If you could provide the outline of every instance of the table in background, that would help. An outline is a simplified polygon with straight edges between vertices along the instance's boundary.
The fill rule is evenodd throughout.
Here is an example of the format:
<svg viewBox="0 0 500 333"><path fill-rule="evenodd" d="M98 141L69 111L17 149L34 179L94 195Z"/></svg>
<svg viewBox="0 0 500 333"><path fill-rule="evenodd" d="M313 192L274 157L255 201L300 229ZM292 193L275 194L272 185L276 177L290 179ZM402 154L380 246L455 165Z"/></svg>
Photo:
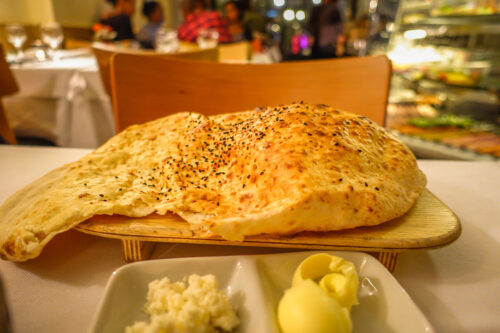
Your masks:
<svg viewBox="0 0 500 333"><path fill-rule="evenodd" d="M455 212L461 221L463 229L462 236L454 243L442 249L404 252L400 254L394 276L407 291L434 327L436 332L500 332L498 313L500 306L500 266L498 262L500 247L500 164L493 162L419 161L420 166L427 176L429 189ZM90 236L72 230L55 237L38 258L22 263L0 261L0 275L3 281L15 332L86 332L95 313L106 283L112 272L124 264L120 241ZM0 146L0 203L17 190L56 167L84 156L90 150L61 148L41 148ZM272 253L285 250L273 249L177 244L159 244L152 258L241 254Z"/></svg>
<svg viewBox="0 0 500 333"><path fill-rule="evenodd" d="M115 134L113 113L110 100L105 91L100 78L96 61L90 50L82 50L60 51L61 58L57 61L29 62L19 65L12 65L11 69L18 83L20 90L18 94L3 100L11 125L18 137L36 137L48 140L59 146L68 147L96 148Z"/></svg>

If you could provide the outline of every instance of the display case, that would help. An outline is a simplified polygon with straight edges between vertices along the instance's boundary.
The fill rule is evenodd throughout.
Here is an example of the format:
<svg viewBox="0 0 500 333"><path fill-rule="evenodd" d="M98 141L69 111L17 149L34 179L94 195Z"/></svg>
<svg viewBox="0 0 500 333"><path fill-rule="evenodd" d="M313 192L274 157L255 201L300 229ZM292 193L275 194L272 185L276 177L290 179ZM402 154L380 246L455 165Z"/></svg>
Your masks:
<svg viewBox="0 0 500 333"><path fill-rule="evenodd" d="M390 42L388 54L393 64L393 75L389 100L387 126L396 132L421 157L469 159L500 159L500 1L442 1L401 1Z"/></svg>

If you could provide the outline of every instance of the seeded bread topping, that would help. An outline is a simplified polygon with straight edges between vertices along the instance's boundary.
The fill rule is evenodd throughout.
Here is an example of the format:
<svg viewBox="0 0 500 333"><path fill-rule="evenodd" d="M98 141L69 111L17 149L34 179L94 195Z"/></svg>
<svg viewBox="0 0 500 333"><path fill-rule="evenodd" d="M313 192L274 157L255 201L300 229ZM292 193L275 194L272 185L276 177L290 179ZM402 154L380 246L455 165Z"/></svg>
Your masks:
<svg viewBox="0 0 500 333"><path fill-rule="evenodd" d="M178 214L195 229L210 237L217 236L230 240L242 241L245 236L266 233L291 234L303 231L328 231L382 223L400 216L410 209L425 186L426 180L410 150L393 135L366 118L322 105L298 104L264 108L244 112L207 117L194 113L180 113L140 125L131 126L82 159L53 171L16 193L0 207L0 257L11 260L24 260L35 257L52 237L95 215L112 214L139 217L155 213L162 215L168 212Z"/></svg>

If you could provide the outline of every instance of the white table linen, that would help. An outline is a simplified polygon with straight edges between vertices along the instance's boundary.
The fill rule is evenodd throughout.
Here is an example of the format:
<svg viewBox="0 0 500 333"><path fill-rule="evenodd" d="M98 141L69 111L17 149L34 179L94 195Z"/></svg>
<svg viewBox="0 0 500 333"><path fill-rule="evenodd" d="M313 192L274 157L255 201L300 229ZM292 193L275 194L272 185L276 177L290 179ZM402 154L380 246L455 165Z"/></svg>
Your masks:
<svg viewBox="0 0 500 333"><path fill-rule="evenodd" d="M112 109L110 99L106 94L100 78L95 58L89 53L85 54L81 52L75 56L71 54L62 53L63 58L58 61L34 62L11 66L12 71L18 83L20 90L18 94L4 99L4 105L12 127L18 136L26 136L39 137L52 141L58 146L71 147L96 148L110 138L115 133Z"/></svg>
<svg viewBox="0 0 500 333"><path fill-rule="evenodd" d="M500 306L500 268L498 257L500 250L500 164L491 162L420 161L419 165L428 177L428 188L455 212L461 221L463 229L461 237L454 243L441 249L409 251L401 254L394 275L429 320L437 332L500 332L500 321L497 316ZM3 281L13 326L15 332L86 332L94 315L107 281L113 271L126 263L122 259L121 243L116 240L106 239L69 231L56 237L46 247L40 257L23 263L0 261L0 276ZM84 156L90 150L59 148L43 148L0 146L0 203L15 191L47 172L56 167ZM178 245L160 244L155 250L153 258L264 253L283 251L278 249L231 247L202 245Z"/></svg>

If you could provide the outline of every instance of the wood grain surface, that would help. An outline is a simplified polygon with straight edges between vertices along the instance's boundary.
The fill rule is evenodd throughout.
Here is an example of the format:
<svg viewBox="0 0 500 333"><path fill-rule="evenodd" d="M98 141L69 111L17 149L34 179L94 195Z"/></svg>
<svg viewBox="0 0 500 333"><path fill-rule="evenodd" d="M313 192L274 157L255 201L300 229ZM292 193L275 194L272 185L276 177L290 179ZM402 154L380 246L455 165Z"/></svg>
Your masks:
<svg viewBox="0 0 500 333"><path fill-rule="evenodd" d="M2 97L11 95L15 93L19 90L15 79L11 70L8 64L5 59L5 55L1 43L0 46L0 135L7 143L12 144L17 144L17 140L13 131L9 123L2 101Z"/></svg>
<svg viewBox="0 0 500 333"><path fill-rule="evenodd" d="M75 229L86 233L104 237L126 240L179 243L211 244L271 247L318 249L349 250L378 252L397 251L408 249L425 249L441 247L451 243L458 238L461 232L461 225L455 214L443 203L426 188L413 207L407 214L401 217L374 227L363 227L347 230L327 232L304 232L293 235L261 235L248 237L242 242L229 241L216 237L207 237L191 230L188 223L175 214L168 214L164 216L152 215L141 218L133 218L122 216L96 216L78 225Z"/></svg>
<svg viewBox="0 0 500 333"><path fill-rule="evenodd" d="M182 111L190 111L210 115L250 110L259 107L272 106L302 101L311 104L324 104L368 117L380 125L384 124L391 69L389 60L384 56L354 57L352 58L286 62L266 65L246 64L232 64L141 56L137 54L116 54L110 62L111 93L115 112L116 128L118 132L133 124L138 124Z"/></svg>

